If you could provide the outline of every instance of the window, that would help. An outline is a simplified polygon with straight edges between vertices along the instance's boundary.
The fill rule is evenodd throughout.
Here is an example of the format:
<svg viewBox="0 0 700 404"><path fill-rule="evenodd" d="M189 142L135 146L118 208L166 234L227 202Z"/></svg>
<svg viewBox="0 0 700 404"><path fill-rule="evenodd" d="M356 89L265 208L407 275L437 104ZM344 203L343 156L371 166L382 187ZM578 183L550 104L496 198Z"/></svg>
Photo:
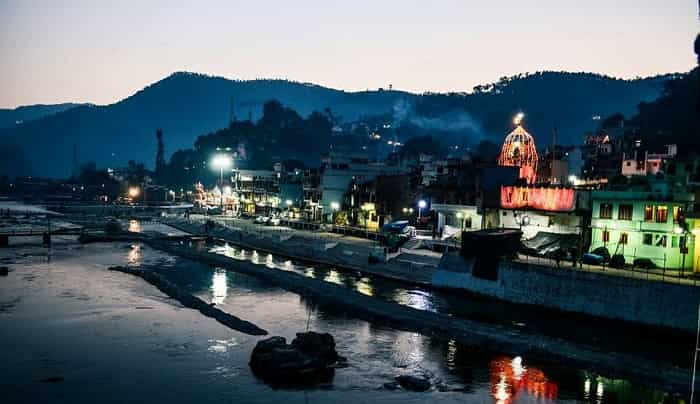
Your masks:
<svg viewBox="0 0 700 404"><path fill-rule="evenodd" d="M629 204L620 204L618 210L618 219L621 220L632 220L632 216L633 206Z"/></svg>
<svg viewBox="0 0 700 404"><path fill-rule="evenodd" d="M665 235L656 235L656 239L654 245L658 247L666 247L667 245L667 236Z"/></svg>
<svg viewBox="0 0 700 404"><path fill-rule="evenodd" d="M671 247L673 248L677 248L678 246L678 237L676 236L672 236L671 241Z"/></svg>
<svg viewBox="0 0 700 404"><path fill-rule="evenodd" d="M612 204L606 203L600 203L599 217L603 219L611 219L612 217Z"/></svg>
<svg viewBox="0 0 700 404"><path fill-rule="evenodd" d="M653 205L645 205L644 212L644 221L647 222L652 222L654 219L654 209Z"/></svg>
<svg viewBox="0 0 700 404"><path fill-rule="evenodd" d="M680 218L683 216L682 208L679 206L673 206L673 221L674 223L678 223Z"/></svg>
<svg viewBox="0 0 700 404"><path fill-rule="evenodd" d="M602 234L603 242L604 243L605 243L609 242L610 238L610 234L609 231L605 230L604 230Z"/></svg>
<svg viewBox="0 0 700 404"><path fill-rule="evenodd" d="M666 206L658 206L656 209L656 222L659 223L666 223L668 218L668 207Z"/></svg>
<svg viewBox="0 0 700 404"><path fill-rule="evenodd" d="M472 217L470 216L466 218L465 217L464 226L466 228L472 228Z"/></svg>
<svg viewBox="0 0 700 404"><path fill-rule="evenodd" d="M619 244L623 244L624 245L628 244L628 234L626 233L621 233L620 235Z"/></svg>
<svg viewBox="0 0 700 404"><path fill-rule="evenodd" d="M653 235L650 233L646 233L644 234L643 235L643 244L646 245L650 245L650 247L653 243Z"/></svg>

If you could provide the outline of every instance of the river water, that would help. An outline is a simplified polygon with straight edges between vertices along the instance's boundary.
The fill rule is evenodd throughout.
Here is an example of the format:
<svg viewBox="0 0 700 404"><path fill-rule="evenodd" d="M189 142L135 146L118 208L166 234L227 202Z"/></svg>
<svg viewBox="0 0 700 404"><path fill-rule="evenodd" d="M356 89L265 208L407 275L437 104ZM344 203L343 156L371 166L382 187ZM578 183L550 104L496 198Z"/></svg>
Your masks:
<svg viewBox="0 0 700 404"><path fill-rule="evenodd" d="M8 370L0 382L7 402L259 402L320 403L333 401L352 402L424 402L441 401L466 403L641 402L676 402L676 397L629 381L607 379L563 364L539 363L526 357L515 357L372 324L318 306L303 297L244 275L167 255L140 245L100 244L81 246L68 242L55 244L49 261L44 250L28 246L2 251L0 256L11 268L10 276L0 280L0 346L13 348L0 350L0 361ZM253 377L246 363L258 337L248 336L226 328L192 310L184 309L138 278L105 270L108 266L127 264L156 270L194 294L277 335L292 339L295 333L306 329L333 334L340 354L348 358L349 368L337 370L332 383L305 390L276 390ZM198 246L242 259L282 267L342 285L364 293L422 309L446 312L458 306L456 298L359 275L349 275L329 268L314 268L221 244ZM437 387L426 394L384 390L383 384L404 373L429 375ZM494 320L491 314L483 314L490 321L503 321L527 328L516 314L503 320ZM479 311L478 306L453 314L467 316Z"/></svg>

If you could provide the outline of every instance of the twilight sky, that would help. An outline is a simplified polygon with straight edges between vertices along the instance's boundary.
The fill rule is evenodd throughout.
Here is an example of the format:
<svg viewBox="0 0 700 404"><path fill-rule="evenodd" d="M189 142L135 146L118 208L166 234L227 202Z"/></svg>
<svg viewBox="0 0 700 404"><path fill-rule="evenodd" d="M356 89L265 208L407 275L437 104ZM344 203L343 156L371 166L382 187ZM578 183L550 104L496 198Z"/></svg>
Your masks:
<svg viewBox="0 0 700 404"><path fill-rule="evenodd" d="M625 78L689 70L694 65L693 40L699 28L697 0L344 0L277 0L219 0L185 1L175 0L0 0L0 108L37 103L78 102L109 104L126 97L173 72L184 70L241 79L264 78L286 78L349 90L386 87L415 91L470 91L473 85L495 81L501 76L540 70L592 71Z"/></svg>

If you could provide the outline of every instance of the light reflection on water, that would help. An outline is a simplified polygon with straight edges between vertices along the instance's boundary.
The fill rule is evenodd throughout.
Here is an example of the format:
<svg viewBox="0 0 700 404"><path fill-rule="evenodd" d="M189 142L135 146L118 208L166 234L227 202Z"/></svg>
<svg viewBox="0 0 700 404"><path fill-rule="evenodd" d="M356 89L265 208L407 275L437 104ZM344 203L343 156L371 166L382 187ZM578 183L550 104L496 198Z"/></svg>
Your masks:
<svg viewBox="0 0 700 404"><path fill-rule="evenodd" d="M138 245L132 245L128 253L127 258L127 262L132 266L140 266L142 262L141 249L142 248Z"/></svg>
<svg viewBox="0 0 700 404"><path fill-rule="evenodd" d="M343 285L340 275L337 270L330 270L323 280L326 282L332 283L340 285Z"/></svg>
<svg viewBox="0 0 700 404"><path fill-rule="evenodd" d="M142 230L140 222L136 220L129 220L128 227L128 231L130 232L141 233Z"/></svg>
<svg viewBox="0 0 700 404"><path fill-rule="evenodd" d="M374 289L370 279L366 277L363 277L355 283L355 288L358 292L368 296L373 296L374 294Z"/></svg>
<svg viewBox="0 0 700 404"><path fill-rule="evenodd" d="M213 275L211 289L212 297L211 302L217 304L222 304L225 300L227 296L228 285L227 284L227 271L222 268L216 268L216 269Z"/></svg>
<svg viewBox="0 0 700 404"><path fill-rule="evenodd" d="M526 357L478 352L452 340L441 341L416 333L386 329L373 324L341 317L323 311L323 307L301 299L283 297L292 293L268 285L254 278L219 268L213 269L203 264L195 270L188 264L179 282L191 288L194 292L209 289L212 302L222 305L221 309L244 314L246 319L260 324L276 335L292 335L303 327L310 312L311 328L333 334L338 344L353 365L353 370L344 370L350 380L360 380L350 388L366 391L376 391L377 384L392 380L395 375L410 372L429 375L437 380L445 381L449 388L463 389L478 402L514 403L519 402L533 402L550 403L588 398L597 402L639 402L640 397L649 402L659 402L660 392L630 387L631 383L620 384L622 392L609 398L609 385L597 376L588 377L585 372L574 369L554 370L527 363ZM307 267L272 256L272 265L326 281L347 286L367 295L378 295L423 310L436 310L427 292L416 289L388 288L381 280L357 276L331 269ZM230 354L233 346L217 341L210 341L207 349L212 353ZM205 275L200 283L191 277ZM245 253L235 247L228 247L239 254ZM266 266L270 256L266 254L265 260L260 259ZM618 399L634 394L634 399Z"/></svg>
<svg viewBox="0 0 700 404"><path fill-rule="evenodd" d="M415 290L397 289L394 294L394 301L400 304L421 310L433 312L437 311L434 306L429 293L421 290Z"/></svg>

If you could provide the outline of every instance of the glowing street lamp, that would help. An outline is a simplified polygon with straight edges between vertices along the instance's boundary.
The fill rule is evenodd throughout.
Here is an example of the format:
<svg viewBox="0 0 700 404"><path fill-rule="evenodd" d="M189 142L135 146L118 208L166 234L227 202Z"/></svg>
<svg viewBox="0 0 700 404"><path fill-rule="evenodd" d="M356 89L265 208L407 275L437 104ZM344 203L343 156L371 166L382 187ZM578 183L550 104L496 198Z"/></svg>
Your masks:
<svg viewBox="0 0 700 404"><path fill-rule="evenodd" d="M223 188L223 173L224 169L231 167L232 163L231 157L225 154L218 154L213 157L211 164L214 168L218 168L220 171L220 184ZM223 214L223 191L220 198L220 206Z"/></svg>
<svg viewBox="0 0 700 404"><path fill-rule="evenodd" d="M418 213L418 217L420 220L421 216L421 213L422 209L426 208L427 204L428 203L424 200L420 200L418 203L418 208L419 208Z"/></svg>
<svg viewBox="0 0 700 404"><path fill-rule="evenodd" d="M135 186L133 186L128 189L128 196L132 199L134 199L138 197L140 193L140 191L139 187Z"/></svg>

